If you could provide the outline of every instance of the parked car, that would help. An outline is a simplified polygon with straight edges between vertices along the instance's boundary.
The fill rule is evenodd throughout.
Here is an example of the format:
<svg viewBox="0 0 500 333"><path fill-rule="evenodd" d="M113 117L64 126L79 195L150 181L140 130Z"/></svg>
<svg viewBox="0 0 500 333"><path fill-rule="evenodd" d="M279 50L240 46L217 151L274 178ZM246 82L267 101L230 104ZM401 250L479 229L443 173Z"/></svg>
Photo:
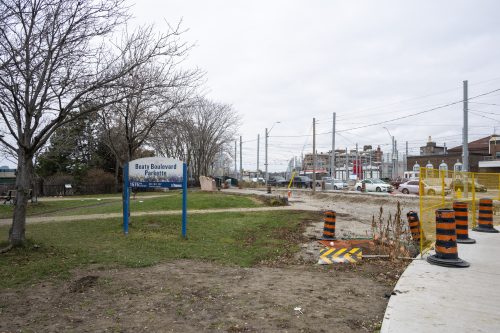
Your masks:
<svg viewBox="0 0 500 333"><path fill-rule="evenodd" d="M404 194L419 194L419 181L417 180L412 180L404 183L400 185L399 190ZM434 185L430 185L426 183L423 180L424 189L424 193L428 195L441 195L442 193L442 186ZM444 190L445 195L449 194L450 190L446 188Z"/></svg>
<svg viewBox="0 0 500 333"><path fill-rule="evenodd" d="M419 194L419 181L412 180L404 183L400 184L399 189L403 194Z"/></svg>
<svg viewBox="0 0 500 333"><path fill-rule="evenodd" d="M311 187L312 182L311 178L310 178L306 176L295 176L293 179L292 186L300 188L307 188Z"/></svg>
<svg viewBox="0 0 500 333"><path fill-rule="evenodd" d="M325 179L325 189L328 190L339 190L346 189L348 188L348 184L344 181L340 179L333 179L329 177L328 178L330 179Z"/></svg>
<svg viewBox="0 0 500 333"><path fill-rule="evenodd" d="M255 178L251 178L251 181L255 183L263 184L265 183L265 179L261 177L253 177Z"/></svg>
<svg viewBox="0 0 500 333"><path fill-rule="evenodd" d="M355 184L355 187L357 191L362 191L363 187L363 183L364 184L366 193L367 192L391 192L393 191L393 187L389 184L379 179L367 179L360 181Z"/></svg>
<svg viewBox="0 0 500 333"><path fill-rule="evenodd" d="M273 176L275 177L270 177L267 183L268 185L275 186L285 186L289 183L288 182L284 177L278 176Z"/></svg>
<svg viewBox="0 0 500 333"><path fill-rule="evenodd" d="M463 192L464 190L464 183L462 179L454 179L450 184L450 189L452 189L455 191L459 190ZM487 188L483 185L478 183L479 182L474 182L475 191L478 192L487 192ZM470 179L468 182L468 188L470 192L472 189L472 182Z"/></svg>

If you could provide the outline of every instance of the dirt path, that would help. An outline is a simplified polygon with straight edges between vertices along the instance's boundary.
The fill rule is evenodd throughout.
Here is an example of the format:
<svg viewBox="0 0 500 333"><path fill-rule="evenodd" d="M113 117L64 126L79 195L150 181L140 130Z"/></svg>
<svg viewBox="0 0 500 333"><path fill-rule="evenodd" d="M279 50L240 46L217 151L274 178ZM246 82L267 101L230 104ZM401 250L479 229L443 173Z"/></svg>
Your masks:
<svg viewBox="0 0 500 333"><path fill-rule="evenodd" d="M106 214L91 214L67 216L49 216L27 217L27 224L69 221L88 220L96 220L112 218L119 218L123 216L122 213L108 213ZM287 210L298 209L291 206L284 206L280 207L265 207L243 208L208 209L202 210L188 210L188 214L199 214L229 212L255 212L264 211ZM178 215L183 214L181 210L162 210L158 211L138 212L131 212L131 216L166 215ZM12 219L0 219L0 225L8 225L12 223Z"/></svg>

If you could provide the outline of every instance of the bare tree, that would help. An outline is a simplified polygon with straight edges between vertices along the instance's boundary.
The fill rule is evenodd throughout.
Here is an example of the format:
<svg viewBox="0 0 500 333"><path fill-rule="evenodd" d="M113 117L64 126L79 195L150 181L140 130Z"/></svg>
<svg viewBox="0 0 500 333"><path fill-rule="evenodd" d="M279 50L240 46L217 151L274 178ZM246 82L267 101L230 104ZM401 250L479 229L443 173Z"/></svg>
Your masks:
<svg viewBox="0 0 500 333"><path fill-rule="evenodd" d="M123 45L118 47L106 42L116 28L126 21L128 17L125 0L2 0L0 4L0 107L2 143L17 153L16 204L9 236L11 247L24 244L27 197L33 172L33 157L59 127L87 113L94 112L124 98L115 87L137 67L168 51L171 37L176 31L155 35L150 28L140 29ZM124 58L125 53L135 56Z"/></svg>
<svg viewBox="0 0 500 333"><path fill-rule="evenodd" d="M231 153L230 145L239 125L239 118L230 105L214 102L200 97L187 108L183 109L181 113L175 115L170 121L163 123L163 127L158 127L151 144L160 154L183 159L192 167L193 173L197 180L200 175L207 175L211 173L217 156L221 156L221 152ZM169 140L163 140L161 139L168 136Z"/></svg>
<svg viewBox="0 0 500 333"><path fill-rule="evenodd" d="M115 88L118 94L128 96L122 100L106 107L100 112L103 131L106 143L114 154L118 165L122 165L131 159L136 157L135 153L147 140L153 128L175 110L180 108L188 99L197 85L202 75L199 70L183 70L179 66L190 48L176 38L171 39L168 52L161 57L155 58L153 62L144 63L133 70L129 77L123 78L123 82ZM136 56L134 51L124 55L123 61L127 62Z"/></svg>

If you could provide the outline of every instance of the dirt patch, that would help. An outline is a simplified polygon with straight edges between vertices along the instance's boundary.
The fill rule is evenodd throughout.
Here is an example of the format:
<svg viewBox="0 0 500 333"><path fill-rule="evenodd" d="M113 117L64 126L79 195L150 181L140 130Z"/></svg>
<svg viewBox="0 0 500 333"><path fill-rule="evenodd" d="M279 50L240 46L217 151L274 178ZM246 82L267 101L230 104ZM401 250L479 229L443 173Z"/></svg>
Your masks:
<svg viewBox="0 0 500 333"><path fill-rule="evenodd" d="M379 198L351 195L323 195L313 197L299 194L292 205L300 209L319 212L311 220L303 221L298 232L290 232L285 229L275 231L292 246L301 245L301 251L291 250L281 257L268 262L264 261L252 268L229 267L210 262L180 260L146 268L74 271L69 281L48 281L32 285L22 289L8 289L0 291L0 332L30 331L37 332L160 332L373 332L380 328L388 299L407 262L369 259L363 259L359 264L316 265L321 246L316 239L321 238L323 224L321 210L336 209L338 237L362 237L370 234L371 217L379 211L381 204L388 208L397 202L390 196ZM256 241L252 236L243 241L250 244ZM408 201L407 206L413 206L414 202Z"/></svg>
<svg viewBox="0 0 500 333"><path fill-rule="evenodd" d="M159 265L149 268L75 272L71 280L66 282L47 282L33 285L23 290L5 290L0 293L0 332L12 332L22 330L40 332L63 331L86 332L104 331L119 332L150 332L154 331L183 332L217 331L236 332L273 332L277 331L306 332L370 332L379 327L387 302L387 297L400 273L397 266L387 262L367 261L357 265L342 265L327 267L308 265L294 265L280 268L272 267L245 268L231 267L205 262L183 260Z"/></svg>

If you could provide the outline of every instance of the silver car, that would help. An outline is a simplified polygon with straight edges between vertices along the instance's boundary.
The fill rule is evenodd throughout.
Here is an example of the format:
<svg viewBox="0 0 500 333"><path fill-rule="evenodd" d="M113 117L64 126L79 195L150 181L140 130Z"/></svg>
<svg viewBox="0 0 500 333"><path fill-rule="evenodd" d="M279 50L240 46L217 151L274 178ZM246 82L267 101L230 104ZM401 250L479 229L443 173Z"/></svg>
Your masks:
<svg viewBox="0 0 500 333"><path fill-rule="evenodd" d="M346 189L348 188L348 184L344 181L340 179L333 179L329 177L324 179L325 183L325 189L328 190L339 190Z"/></svg>
<svg viewBox="0 0 500 333"><path fill-rule="evenodd" d="M400 184L399 189L403 194L419 194L419 181L417 180L412 180L406 182L402 184ZM429 185L424 182L422 182L424 186L424 193L428 195L441 195L442 193L442 186L430 185ZM445 194L449 194L450 190L445 188L444 192Z"/></svg>

